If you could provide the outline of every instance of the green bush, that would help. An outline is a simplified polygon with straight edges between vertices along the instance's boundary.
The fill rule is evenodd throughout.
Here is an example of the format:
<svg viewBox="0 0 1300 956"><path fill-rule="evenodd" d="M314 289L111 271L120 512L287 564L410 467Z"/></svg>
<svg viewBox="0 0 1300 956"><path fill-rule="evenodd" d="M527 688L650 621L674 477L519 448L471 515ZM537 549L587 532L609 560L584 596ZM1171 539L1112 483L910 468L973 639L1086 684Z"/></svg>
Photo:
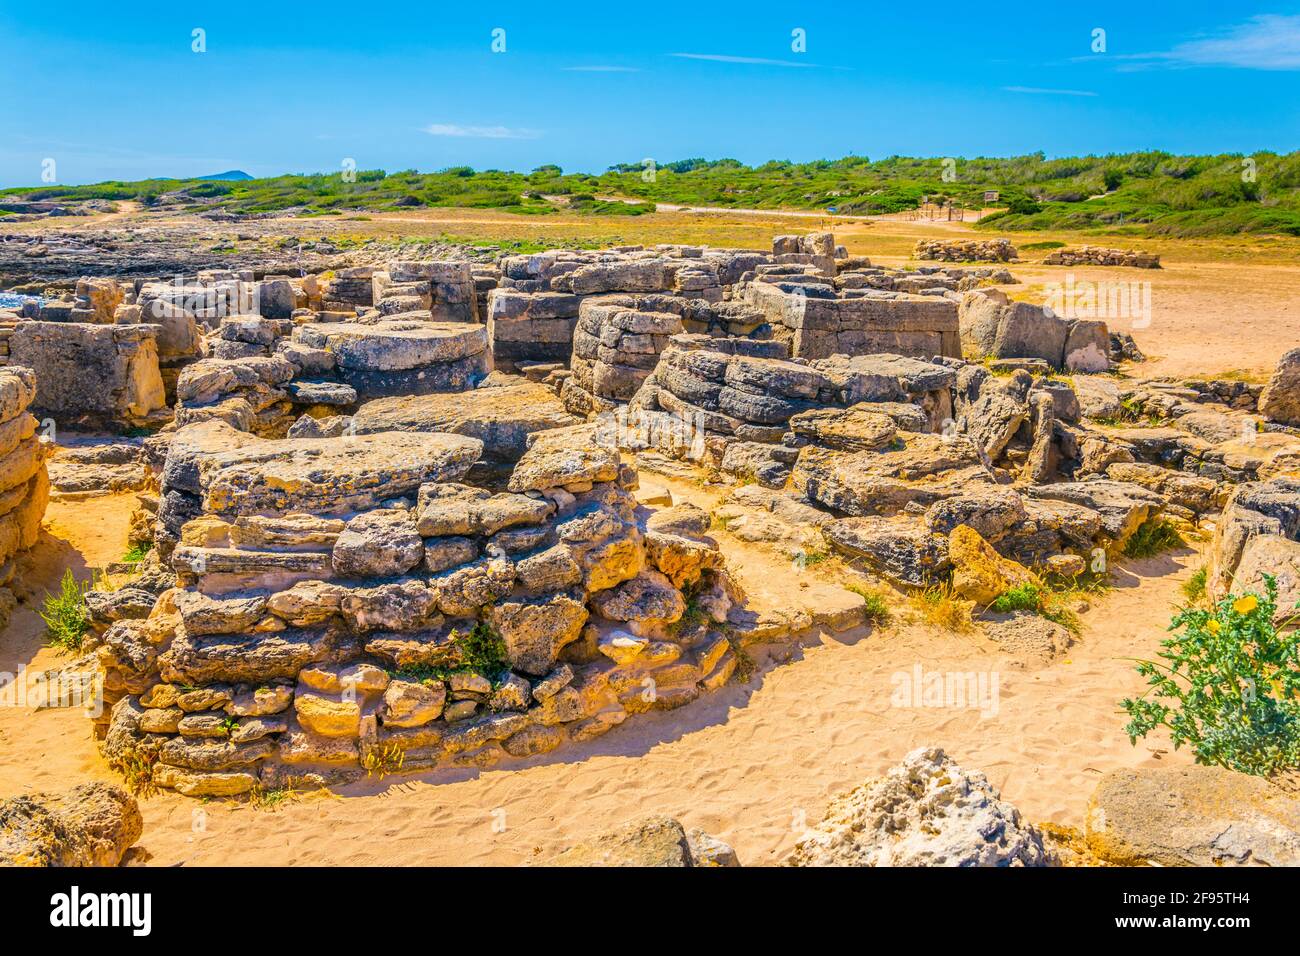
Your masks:
<svg viewBox="0 0 1300 956"><path fill-rule="evenodd" d="M50 645L72 653L80 650L84 636L90 627L83 597L90 584L79 584L69 568L61 580L58 592L46 595L42 609L39 614L46 627L46 642Z"/></svg>
<svg viewBox="0 0 1300 956"><path fill-rule="evenodd" d="M1196 761L1257 775L1300 766L1300 645L1291 633L1281 633L1275 623L1277 591L1275 577L1265 574L1265 595L1228 596L1209 609L1187 607L1175 614L1169 629L1174 635L1161 642L1160 661L1139 660L1136 667L1151 688L1139 699L1125 698L1120 705L1131 719L1124 729L1133 744L1159 727L1167 727L1176 750L1186 744L1192 748Z"/></svg>

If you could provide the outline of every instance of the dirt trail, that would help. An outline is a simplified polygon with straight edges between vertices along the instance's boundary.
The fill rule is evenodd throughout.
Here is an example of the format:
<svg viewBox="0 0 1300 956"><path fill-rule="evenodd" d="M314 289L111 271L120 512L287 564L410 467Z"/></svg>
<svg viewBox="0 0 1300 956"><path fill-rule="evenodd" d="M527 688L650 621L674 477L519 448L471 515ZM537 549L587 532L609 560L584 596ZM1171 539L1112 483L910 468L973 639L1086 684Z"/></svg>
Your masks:
<svg viewBox="0 0 1300 956"><path fill-rule="evenodd" d="M744 686L732 685L681 710L636 718L597 741L483 771L460 770L358 783L335 795L306 795L266 811L223 802L202 803L165 793L144 801L145 845L155 864L273 865L302 864L516 864L539 858L644 813L666 812L731 842L747 865L779 862L805 824L819 820L829 795L883 772L916 745L942 745L967 767L980 769L1031 819L1082 826L1088 796L1101 773L1112 768L1186 761L1186 754L1163 755L1155 742L1129 746L1115 702L1142 686L1126 658L1152 654L1166 625L1178 585L1200 561L1190 553L1140 563L1118 572L1118 586L1083 615L1084 636L1067 657L1048 667L1024 668L1000 656L981 638L936 632L907 624L808 639L789 663L767 669ZM112 779L96 755L86 719L76 711L0 709L0 795L67 787L88 779ZM42 577L53 583L64 566L89 567L120 557L130 496L51 506ZM998 681L996 713L893 705L899 680L918 666L926 672L982 672ZM787 559L724 537L730 564L764 601L798 603L808 598ZM39 620L25 607L0 642L6 665L57 666L58 656L39 646Z"/></svg>

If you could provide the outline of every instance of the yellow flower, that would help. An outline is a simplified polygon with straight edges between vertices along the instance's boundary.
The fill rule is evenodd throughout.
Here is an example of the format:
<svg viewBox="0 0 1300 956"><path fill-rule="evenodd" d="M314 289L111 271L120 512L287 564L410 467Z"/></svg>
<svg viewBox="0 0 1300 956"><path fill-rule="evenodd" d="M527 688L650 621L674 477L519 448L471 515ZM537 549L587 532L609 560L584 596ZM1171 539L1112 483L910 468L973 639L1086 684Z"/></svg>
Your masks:
<svg viewBox="0 0 1300 956"><path fill-rule="evenodd" d="M1233 608L1238 614L1245 615L1255 610L1258 605L1258 600L1254 594L1249 594L1239 598L1233 603Z"/></svg>
<svg viewBox="0 0 1300 956"><path fill-rule="evenodd" d="M1206 624L1205 628L1210 634L1217 635L1221 630L1221 625L1219 621L1215 620L1209 620Z"/></svg>

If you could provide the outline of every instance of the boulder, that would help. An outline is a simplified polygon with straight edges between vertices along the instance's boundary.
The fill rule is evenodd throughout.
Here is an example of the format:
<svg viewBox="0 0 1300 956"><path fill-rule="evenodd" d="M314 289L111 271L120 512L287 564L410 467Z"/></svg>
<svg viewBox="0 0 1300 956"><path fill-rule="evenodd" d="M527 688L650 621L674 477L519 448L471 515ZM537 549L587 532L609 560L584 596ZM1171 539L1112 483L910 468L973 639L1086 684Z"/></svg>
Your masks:
<svg viewBox="0 0 1300 956"><path fill-rule="evenodd" d="M1197 866L1300 866L1300 801L1262 778L1212 766L1190 766L1180 768L1126 769L1107 772L1090 799L1087 821L1087 842L1091 851L1109 862L1121 865Z"/></svg>
<svg viewBox="0 0 1300 956"><path fill-rule="evenodd" d="M1002 557L977 531L966 525L958 525L949 533L947 553L953 570L953 590L959 597L987 605L1007 590L1026 585L1041 585L1040 581L1033 572L1013 561Z"/></svg>
<svg viewBox="0 0 1300 956"><path fill-rule="evenodd" d="M142 833L143 821L135 799L120 787L98 782L79 785L64 793L24 795L0 801L0 866L117 866Z"/></svg>
<svg viewBox="0 0 1300 956"><path fill-rule="evenodd" d="M785 864L791 866L1047 866L1055 862L1037 829L1023 820L1017 808L1002 800L982 773L965 771L939 748L915 749L886 775L833 798L823 821L800 839Z"/></svg>
<svg viewBox="0 0 1300 956"><path fill-rule="evenodd" d="M828 523L823 529L824 536L833 549L850 557L862 559L874 570L897 583L916 587L924 586L947 569L949 564L948 543L942 535L935 534L910 518L898 517L866 517L841 519Z"/></svg>
<svg viewBox="0 0 1300 956"><path fill-rule="evenodd" d="M473 437L483 443L484 455L498 461L517 462L526 451L528 437L533 433L580 424L579 419L568 413L550 388L523 379L492 387L481 387L469 391L425 396L399 396L377 399L360 406L353 419L354 433L359 434L399 431L426 432L445 432Z"/></svg>
<svg viewBox="0 0 1300 956"><path fill-rule="evenodd" d="M1269 420L1292 426L1300 426L1300 347L1289 351L1282 356L1274 372L1259 398L1259 413Z"/></svg>
<svg viewBox="0 0 1300 956"><path fill-rule="evenodd" d="M536 433L532 438L529 448L515 466L509 481L509 490L513 492L540 491L558 487L616 480L619 475L619 453L613 441L599 441L596 425L580 425Z"/></svg>

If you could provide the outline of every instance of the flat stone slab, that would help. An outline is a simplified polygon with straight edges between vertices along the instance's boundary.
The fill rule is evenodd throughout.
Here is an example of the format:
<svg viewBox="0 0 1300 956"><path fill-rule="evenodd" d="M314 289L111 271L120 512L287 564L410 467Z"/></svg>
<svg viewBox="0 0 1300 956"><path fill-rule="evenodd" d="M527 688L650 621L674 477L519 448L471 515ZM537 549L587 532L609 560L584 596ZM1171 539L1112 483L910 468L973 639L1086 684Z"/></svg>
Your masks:
<svg viewBox="0 0 1300 956"><path fill-rule="evenodd" d="M356 390L352 387L342 383L324 380L297 380L287 383L284 387L294 402L302 404L316 404L336 406L346 406L354 404L358 398Z"/></svg>
<svg viewBox="0 0 1300 956"><path fill-rule="evenodd" d="M580 424L580 420L566 411L556 394L548 387L521 379L516 383L474 389L469 391L418 396L395 396L367 402L356 412L353 421L356 434L387 432L444 432L468 436L482 441L486 457L516 462L527 450L527 439L531 433Z"/></svg>
<svg viewBox="0 0 1300 956"><path fill-rule="evenodd" d="M181 428L171 450L186 457L190 467L174 469L194 475L204 511L228 518L241 515L340 514L371 509L386 499L415 495L421 483L453 481L463 477L482 454L483 445L478 439L442 433L393 433L326 439L313 438L261 439L238 432L221 422ZM232 449L232 435L240 438Z"/></svg>
<svg viewBox="0 0 1300 956"><path fill-rule="evenodd" d="M423 321L405 318L400 314L385 321L373 324L347 323L306 324L295 329L293 341L332 352L341 368L368 371L408 370L425 366L454 362L482 353L487 349L487 328L478 324Z"/></svg>

